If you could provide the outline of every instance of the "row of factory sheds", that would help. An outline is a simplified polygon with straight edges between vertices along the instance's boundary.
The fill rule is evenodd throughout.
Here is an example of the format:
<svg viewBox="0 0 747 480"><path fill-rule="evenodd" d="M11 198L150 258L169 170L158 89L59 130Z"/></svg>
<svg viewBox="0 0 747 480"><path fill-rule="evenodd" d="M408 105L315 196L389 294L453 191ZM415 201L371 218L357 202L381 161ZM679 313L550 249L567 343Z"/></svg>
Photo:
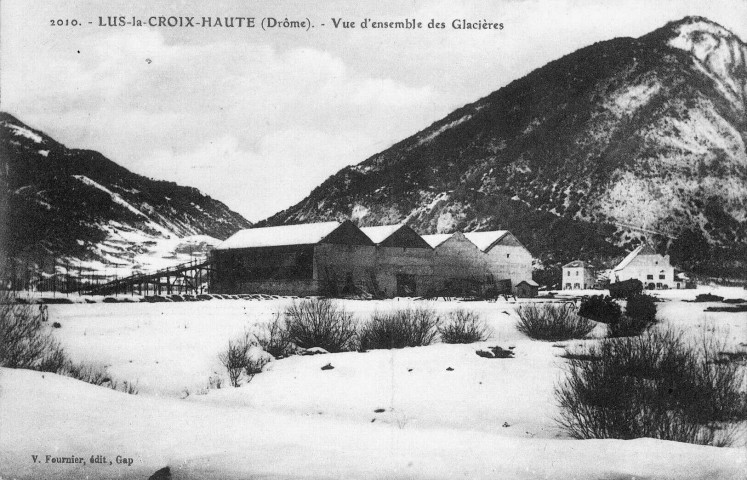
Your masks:
<svg viewBox="0 0 747 480"><path fill-rule="evenodd" d="M391 225L360 228L350 221L246 229L238 232L217 247L212 253L211 292L232 294L261 293L298 296L364 294L383 298L399 296L448 296L463 295L494 296L499 294L536 295L536 284L532 280L532 255L509 231L501 231L422 235L405 225Z"/></svg>

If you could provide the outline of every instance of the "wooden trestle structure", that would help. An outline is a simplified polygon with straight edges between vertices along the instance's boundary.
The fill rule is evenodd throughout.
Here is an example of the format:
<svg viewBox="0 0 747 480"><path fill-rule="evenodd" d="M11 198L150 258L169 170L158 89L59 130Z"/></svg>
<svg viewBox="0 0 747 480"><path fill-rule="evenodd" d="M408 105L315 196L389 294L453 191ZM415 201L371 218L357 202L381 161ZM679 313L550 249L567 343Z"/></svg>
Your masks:
<svg viewBox="0 0 747 480"><path fill-rule="evenodd" d="M143 295L162 295L183 294L194 295L207 293L206 285L210 278L211 262L207 261L200 263L195 261L178 265L154 272L138 274L127 277L120 278L91 289L86 293L94 295L115 295L120 294Z"/></svg>

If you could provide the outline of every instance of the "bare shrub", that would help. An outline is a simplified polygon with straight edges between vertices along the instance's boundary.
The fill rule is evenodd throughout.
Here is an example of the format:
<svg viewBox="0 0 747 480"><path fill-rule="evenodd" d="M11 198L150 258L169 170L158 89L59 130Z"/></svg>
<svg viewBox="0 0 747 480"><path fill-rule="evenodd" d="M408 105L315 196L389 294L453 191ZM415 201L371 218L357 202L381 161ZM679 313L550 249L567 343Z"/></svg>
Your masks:
<svg viewBox="0 0 747 480"><path fill-rule="evenodd" d="M574 438L607 438L628 439L646 437L707 445L724 446L730 443L731 422L744 420L747 409L743 391L744 371L736 363L720 363L716 361L721 343L706 339L699 344L685 341L682 335L672 330L651 330L641 336L603 339L600 344L589 347L586 355L569 358L566 379L555 387L555 396L561 409L559 424Z"/></svg>
<svg viewBox="0 0 747 480"><path fill-rule="evenodd" d="M531 338L548 341L554 341L583 338L594 329L594 323L575 314L570 306L565 304L539 303L531 303L520 306L517 310L520 319L517 325L517 329Z"/></svg>
<svg viewBox="0 0 747 480"><path fill-rule="evenodd" d="M54 345L49 348L38 365L36 369L44 372L59 373L65 370L68 360L67 355L62 347L55 343Z"/></svg>
<svg viewBox="0 0 747 480"><path fill-rule="evenodd" d="M37 309L35 305L14 303L12 295L7 292L0 292L0 366L11 368L22 368L65 375L90 384L117 389L118 383L110 378L104 365L89 363L75 363L70 360L64 350L52 336L49 331L45 331L44 322L45 310ZM137 394L136 385L124 381L121 390L126 393Z"/></svg>
<svg viewBox="0 0 747 480"><path fill-rule="evenodd" d="M359 333L359 350L403 348L407 347L426 346L432 344L437 335L440 319L433 310L422 307L410 308L384 313L377 312L372 316L371 320L362 326Z"/></svg>
<svg viewBox="0 0 747 480"><path fill-rule="evenodd" d="M447 322L438 328L442 342L452 344L463 344L485 341L491 336L491 331L479 315L474 312L460 309L450 313Z"/></svg>
<svg viewBox="0 0 747 480"><path fill-rule="evenodd" d="M102 364L86 362L75 363L67 358L63 367L56 371L56 373L66 376L94 385L107 387L113 390L135 395L138 394L137 384L132 382L126 381L121 382L111 377L107 370L107 367Z"/></svg>
<svg viewBox="0 0 747 480"><path fill-rule="evenodd" d="M209 377L207 389L221 389L222 387L223 381L220 376L216 374L217 375L212 375Z"/></svg>
<svg viewBox="0 0 747 480"><path fill-rule="evenodd" d="M241 385L242 374L247 381L251 381L255 375L261 372L263 367L270 361L266 353L262 351L249 332L245 331L243 335L229 341L226 350L218 355L219 360L227 370L230 382L232 386L237 387Z"/></svg>
<svg viewBox="0 0 747 480"><path fill-rule="evenodd" d="M282 358L288 355L292 349L292 344L289 338L288 332L283 322L281 313L276 312L272 321L258 326L258 332L254 334L260 347L275 358Z"/></svg>
<svg viewBox="0 0 747 480"><path fill-rule="evenodd" d="M616 322L608 325L607 333L609 337L624 337L641 335L651 325L647 323L635 318L624 315Z"/></svg>
<svg viewBox="0 0 747 480"><path fill-rule="evenodd" d="M138 392L137 384L131 382L125 381L122 383L122 387L119 390L125 393L133 395L137 395L139 391Z"/></svg>
<svg viewBox="0 0 747 480"><path fill-rule="evenodd" d="M116 388L116 383L110 377L104 365L92 363L76 363L68 361L63 369L58 373L95 385L100 386L108 383Z"/></svg>
<svg viewBox="0 0 747 480"><path fill-rule="evenodd" d="M259 355L252 355L250 351L250 353L247 357L244 367L244 372L247 378L247 382L251 382L255 375L261 373L263 368L270 361L267 357Z"/></svg>
<svg viewBox="0 0 747 480"><path fill-rule="evenodd" d="M353 346L353 342L356 335L356 325L353 315L334 302L328 299L311 299L291 304L284 313L285 325L289 340L299 347L304 348L320 347L332 353L350 350Z"/></svg>
<svg viewBox="0 0 747 480"><path fill-rule="evenodd" d="M251 347L255 345L249 333L244 331L243 336L229 340L226 350L222 352L218 355L218 359L228 372L229 380L232 386L236 387L240 386L240 378L243 372L249 356L249 351Z"/></svg>
<svg viewBox="0 0 747 480"><path fill-rule="evenodd" d="M14 297L7 292L0 292L0 366L11 368L18 368L51 371L65 363L63 350L44 325L42 312L34 305L14 303Z"/></svg>
<svg viewBox="0 0 747 480"><path fill-rule="evenodd" d="M108 387L114 390L133 395L138 395L139 391L137 387L137 383L133 383L128 381L124 381L120 384L117 380L109 379L106 383Z"/></svg>

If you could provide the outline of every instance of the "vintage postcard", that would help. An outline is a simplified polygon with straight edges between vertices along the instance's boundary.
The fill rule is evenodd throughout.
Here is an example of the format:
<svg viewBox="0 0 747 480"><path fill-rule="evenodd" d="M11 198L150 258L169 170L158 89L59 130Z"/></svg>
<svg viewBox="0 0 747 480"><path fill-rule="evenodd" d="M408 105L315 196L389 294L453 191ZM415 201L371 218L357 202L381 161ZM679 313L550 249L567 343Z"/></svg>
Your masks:
<svg viewBox="0 0 747 480"><path fill-rule="evenodd" d="M747 1L541 0L390 1L0 0L0 479L203 479L283 478L348 479L745 478L747 462Z"/></svg>

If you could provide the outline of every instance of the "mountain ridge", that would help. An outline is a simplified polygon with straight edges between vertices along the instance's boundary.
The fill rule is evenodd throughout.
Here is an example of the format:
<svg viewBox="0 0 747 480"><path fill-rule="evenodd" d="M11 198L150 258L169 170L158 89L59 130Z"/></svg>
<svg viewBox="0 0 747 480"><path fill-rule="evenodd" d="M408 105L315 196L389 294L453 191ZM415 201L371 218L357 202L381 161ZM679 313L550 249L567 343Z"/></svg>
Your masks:
<svg viewBox="0 0 747 480"><path fill-rule="evenodd" d="M338 171L297 204L262 221L262 226L351 217L363 225L405 222L424 233L510 228L542 261L554 263L599 257L610 261L645 240L653 243L660 252L675 251L682 267L727 268L736 271L745 264L747 200L747 119L744 115L747 95L747 45L730 31L702 17L685 17L638 38L623 37L596 43L562 56L476 101L459 108L428 127L360 163ZM710 247L713 260L694 257L689 246L677 244L677 237L701 237ZM581 228L595 239L577 239L572 230ZM564 242L566 234L576 240Z"/></svg>
<svg viewBox="0 0 747 480"><path fill-rule="evenodd" d="M94 150L68 148L44 133L27 125L9 113L0 111L0 147L3 159L0 180L3 194L2 209L3 232L2 245L4 256L24 265L31 264L43 270L55 264L86 265L92 270L120 267L140 269L146 265L138 265L150 250L158 250L158 244L166 242L172 248L188 248L176 241L195 237L182 243L192 243L195 250L203 250L242 228L249 228L252 224L222 203L202 194L197 188L180 186L173 182L154 180L130 171Z"/></svg>

